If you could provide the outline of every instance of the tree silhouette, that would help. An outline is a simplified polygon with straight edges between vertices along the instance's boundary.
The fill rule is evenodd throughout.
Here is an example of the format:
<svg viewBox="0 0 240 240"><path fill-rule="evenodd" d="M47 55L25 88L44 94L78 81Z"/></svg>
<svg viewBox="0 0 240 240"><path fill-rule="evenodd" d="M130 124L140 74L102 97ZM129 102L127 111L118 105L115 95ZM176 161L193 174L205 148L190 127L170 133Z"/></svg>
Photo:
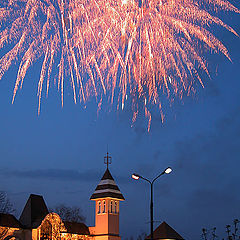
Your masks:
<svg viewBox="0 0 240 240"><path fill-rule="evenodd" d="M52 212L56 213L60 216L62 220L72 222L85 222L86 218L82 213L81 208L77 207L69 207L63 204L59 204L61 205L57 205L55 208L51 209L50 208L50 212Z"/></svg>
<svg viewBox="0 0 240 240"><path fill-rule="evenodd" d="M226 234L227 234L226 238L222 238L222 240L240 240L240 235L238 231L238 225L240 221L238 219L234 219L232 226L228 224L225 228L226 228ZM213 228L209 230L205 229L207 228L202 228L202 235L201 235L203 240L211 240L220 239L216 234L216 227ZM231 230L232 229L234 230Z"/></svg>
<svg viewBox="0 0 240 240"><path fill-rule="evenodd" d="M15 210L12 204L7 196L6 192L2 191L0 191L0 213L11 214L12 214L16 211Z"/></svg>

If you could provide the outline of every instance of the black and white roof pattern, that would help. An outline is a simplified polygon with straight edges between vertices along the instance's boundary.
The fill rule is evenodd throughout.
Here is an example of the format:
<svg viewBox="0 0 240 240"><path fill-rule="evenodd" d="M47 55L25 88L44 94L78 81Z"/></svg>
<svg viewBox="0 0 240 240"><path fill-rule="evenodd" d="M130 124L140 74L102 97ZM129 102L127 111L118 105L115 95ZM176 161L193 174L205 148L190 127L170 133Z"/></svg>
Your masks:
<svg viewBox="0 0 240 240"><path fill-rule="evenodd" d="M114 198L120 200L125 200L123 196L115 182L108 168L107 168L100 182L97 186L95 190L90 199L92 200L102 198L111 197L109 198Z"/></svg>

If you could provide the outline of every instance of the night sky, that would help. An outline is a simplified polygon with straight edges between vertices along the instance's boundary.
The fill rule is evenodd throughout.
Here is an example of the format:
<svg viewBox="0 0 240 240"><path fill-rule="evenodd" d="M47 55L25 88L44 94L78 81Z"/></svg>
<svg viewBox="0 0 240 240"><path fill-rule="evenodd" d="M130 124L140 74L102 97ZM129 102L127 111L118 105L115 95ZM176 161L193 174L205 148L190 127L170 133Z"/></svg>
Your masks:
<svg viewBox="0 0 240 240"><path fill-rule="evenodd" d="M184 98L184 104L177 101L171 106L164 106L166 120L162 125L158 113L154 113L150 133L147 132L147 122L141 114L136 123L131 127L131 108L129 103L123 111L109 111L106 105L97 115L97 107L94 100L88 102L86 110L81 104L73 104L71 86L66 85L64 108L61 108L60 97L55 88L50 89L50 97L43 99L41 114L37 116L37 84L41 63L34 64L28 73L22 90L18 91L15 103L11 103L17 68L13 65L0 82L0 185L0 189L7 192L19 215L30 193L43 195L48 207L53 207L61 203L71 206L80 206L86 218L87 226L94 225L94 202L89 200L107 167L102 163L108 147L112 160L110 170L126 200L120 206L120 233L123 239L131 236L135 237L143 232L149 233L149 186L146 182L133 180L130 175L135 172L150 179L155 177L168 166L173 167L173 172L158 179L154 187L154 213L155 227L164 220L185 238L194 240L201 238L201 228L217 227L217 234L221 237L225 236L225 225L230 224L236 218L240 218L240 193L239 189L240 177L240 63L240 38L223 30L217 34L227 46L231 55L232 63L220 55L208 56L212 79L204 79L205 89L199 87L194 97ZM240 34L240 17L235 14L227 14L224 19Z"/></svg>

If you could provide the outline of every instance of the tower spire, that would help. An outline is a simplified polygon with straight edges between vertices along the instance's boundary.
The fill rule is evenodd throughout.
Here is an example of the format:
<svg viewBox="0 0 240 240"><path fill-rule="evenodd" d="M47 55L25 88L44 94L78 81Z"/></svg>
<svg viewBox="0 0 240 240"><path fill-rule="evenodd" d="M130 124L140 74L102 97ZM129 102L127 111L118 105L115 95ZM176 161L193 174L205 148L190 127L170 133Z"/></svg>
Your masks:
<svg viewBox="0 0 240 240"><path fill-rule="evenodd" d="M90 199L91 200L95 201L95 226L89 228L91 234L94 240L121 240L121 237L119 235L119 208L120 202L125 200L123 196L113 178L108 168L112 161L112 159L107 150L107 153L104 158L104 163L108 166L104 174L96 188Z"/></svg>
<svg viewBox="0 0 240 240"><path fill-rule="evenodd" d="M109 156L109 154L107 150L107 154L104 158L104 164L108 165L107 166L107 170L109 165L110 164L112 163L112 158L113 157Z"/></svg>

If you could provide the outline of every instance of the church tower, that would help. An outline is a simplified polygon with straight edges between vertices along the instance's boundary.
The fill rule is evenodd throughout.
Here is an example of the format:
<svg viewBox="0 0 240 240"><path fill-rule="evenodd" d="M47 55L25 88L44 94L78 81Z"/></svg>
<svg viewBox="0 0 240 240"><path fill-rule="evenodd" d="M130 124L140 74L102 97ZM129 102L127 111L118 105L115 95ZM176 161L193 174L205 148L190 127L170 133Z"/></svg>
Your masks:
<svg viewBox="0 0 240 240"><path fill-rule="evenodd" d="M107 156L104 158L104 162L107 164L107 168L100 182L97 186L95 190L90 199L95 201L95 226L90 228L90 233L94 238L96 240L120 240L119 231L119 202L125 200L123 196L115 182L109 170L108 166L111 162L111 158L107 152Z"/></svg>

